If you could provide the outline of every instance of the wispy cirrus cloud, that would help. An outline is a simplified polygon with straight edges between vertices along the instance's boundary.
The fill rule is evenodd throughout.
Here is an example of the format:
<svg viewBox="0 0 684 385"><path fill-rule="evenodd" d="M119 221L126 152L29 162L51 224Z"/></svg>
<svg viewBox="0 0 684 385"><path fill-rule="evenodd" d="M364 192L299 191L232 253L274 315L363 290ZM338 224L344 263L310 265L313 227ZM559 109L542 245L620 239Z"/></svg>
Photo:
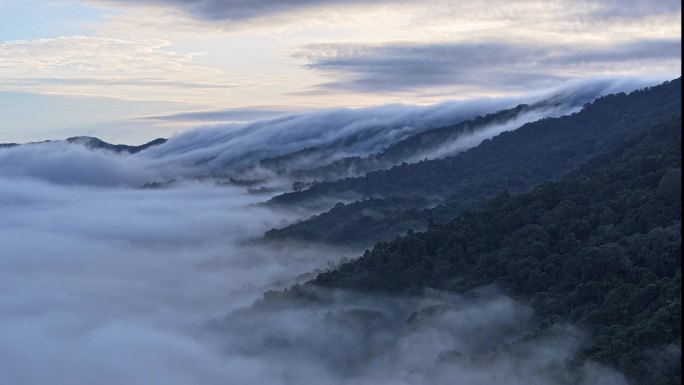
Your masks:
<svg viewBox="0 0 684 385"><path fill-rule="evenodd" d="M222 70L198 64L198 59L204 54L197 52L179 52L169 49L171 42L157 39L130 39L84 36L64 36L53 38L0 42L0 57L4 58L0 66L0 89L29 91L71 95L92 95L139 99L165 99L182 90L225 89L233 86Z"/></svg>

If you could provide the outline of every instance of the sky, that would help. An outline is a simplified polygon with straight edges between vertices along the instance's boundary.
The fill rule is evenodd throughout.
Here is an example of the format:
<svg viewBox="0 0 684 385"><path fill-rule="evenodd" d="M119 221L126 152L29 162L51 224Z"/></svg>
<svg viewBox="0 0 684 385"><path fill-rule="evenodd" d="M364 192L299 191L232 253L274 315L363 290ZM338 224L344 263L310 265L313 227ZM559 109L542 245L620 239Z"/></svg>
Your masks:
<svg viewBox="0 0 684 385"><path fill-rule="evenodd" d="M556 87L579 79L647 76L663 80L681 76L681 4L676 0L527 1L361 0L0 0L0 142L25 142L81 135L95 136L111 142L137 144L195 127L273 117L288 113L344 107L354 108L398 103L424 105L453 100L518 96Z"/></svg>

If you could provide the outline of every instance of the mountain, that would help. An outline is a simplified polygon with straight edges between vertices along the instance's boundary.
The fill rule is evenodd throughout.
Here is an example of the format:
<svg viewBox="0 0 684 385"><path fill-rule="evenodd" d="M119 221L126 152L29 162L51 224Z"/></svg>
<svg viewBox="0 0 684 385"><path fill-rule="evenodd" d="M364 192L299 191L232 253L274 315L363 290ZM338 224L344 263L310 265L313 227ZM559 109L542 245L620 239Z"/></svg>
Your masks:
<svg viewBox="0 0 684 385"><path fill-rule="evenodd" d="M504 193L489 201L484 208L465 212L445 224L431 224L426 232L411 232L392 241L379 243L361 257L318 276L307 285L348 289L365 292L419 294L429 288L448 291L463 292L485 285L496 285L517 298L531 302L546 325L567 322L578 325L593 335L592 343L584 353L584 357L608 363L641 384L681 384L681 370L677 353L681 339L681 116L645 131L644 135L621 144L614 152L594 159L579 170L556 182L545 183L530 192L514 196Z"/></svg>
<svg viewBox="0 0 684 385"><path fill-rule="evenodd" d="M156 146L164 143L168 140L163 138L158 138L144 144L135 146L120 144L111 144L94 137L82 136L71 137L64 140L52 141L31 142L26 144L8 143L0 143L0 148L7 148L24 145L29 145L65 142L71 144L81 145L89 149L100 149L120 153L125 153L134 154L154 146Z"/></svg>
<svg viewBox="0 0 684 385"><path fill-rule="evenodd" d="M328 204L337 200L357 201L348 205L338 205L325 213L280 229L269 231L265 238L270 240L293 239L339 244L368 245L378 240L389 239L410 229L423 229L427 220L443 221L453 217L465 208L474 207L480 202L505 190L514 193L526 191L544 181L555 180L585 164L590 159L618 148L625 142L645 132L651 125L681 114L681 78L657 86L635 91L627 95L623 93L605 96L585 105L580 112L557 118L547 118L526 124L516 130L502 133L478 146L451 157L401 165L385 171L370 172L366 176L316 184L303 191L283 194L272 199L268 204L277 205ZM404 210L401 203L383 203L378 200L391 198L396 202L411 201L410 210ZM424 200L423 206L415 204L416 198Z"/></svg>
<svg viewBox="0 0 684 385"><path fill-rule="evenodd" d="M510 100L493 100L473 102L449 102L432 106L415 106L395 105L354 109L335 109L288 115L243 124L223 125L187 131L172 137L167 143L145 152L145 157L163 160L187 169L196 169L196 175L212 175L233 177L237 179L256 179L297 169L318 167L348 156L364 156L377 152L398 141L424 130L447 125L464 120L485 112L510 106Z"/></svg>
<svg viewBox="0 0 684 385"><path fill-rule="evenodd" d="M97 138L84 136L80 136L78 137L71 137L65 140L70 143L83 145L87 148L92 149L102 149L120 153L129 153L131 154L140 152L153 146L161 145L168 140L163 138L158 138L141 145L135 146L120 144L111 144L103 141Z"/></svg>
<svg viewBox="0 0 684 385"><path fill-rule="evenodd" d="M308 147L281 155L265 158L239 171L236 176L241 178L259 171L267 170L294 181L293 190L298 191L305 187L321 182L361 176L373 171L384 170L403 163L413 163L424 160L450 156L476 146L482 141L505 131L516 129L526 123L547 117L557 117L577 111L585 104L615 88L610 82L591 83L557 90L530 104L519 104L515 107L502 109L482 116L473 114L478 108L466 108L459 114L452 112L445 115L451 119L448 125L441 124L448 119L440 118L448 110L447 105L428 108L419 119L399 110L400 115L408 115L402 119L394 119L391 125L364 128L330 142L320 142L314 147ZM402 132L403 136L394 134L389 138L377 141L377 129ZM374 150L384 146L379 152L357 150L358 143L372 142ZM356 126L369 125L359 120L349 124ZM336 128L333 120L328 130ZM338 154L352 154L340 158ZM369 119L371 123L379 119Z"/></svg>
<svg viewBox="0 0 684 385"><path fill-rule="evenodd" d="M327 165L309 169L303 168L292 170L288 174L294 179L308 181L332 181L348 177L362 176L370 172L387 169L405 162L414 163L423 159L443 157L455 154L477 145L483 140L502 132L516 128L527 122L535 120L541 117L552 116L572 111L574 106L570 106L563 104L550 104L547 100L533 105L521 104L513 108L503 110L483 116L479 116L448 126L433 128L410 136L392 144L381 152L372 154L366 157L348 157L337 160Z"/></svg>

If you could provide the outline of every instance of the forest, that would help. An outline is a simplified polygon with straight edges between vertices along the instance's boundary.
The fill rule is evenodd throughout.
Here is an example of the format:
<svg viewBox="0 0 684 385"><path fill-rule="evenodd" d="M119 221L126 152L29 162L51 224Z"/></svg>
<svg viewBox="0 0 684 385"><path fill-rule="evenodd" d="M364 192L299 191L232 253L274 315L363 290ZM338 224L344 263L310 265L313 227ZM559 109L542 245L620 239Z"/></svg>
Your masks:
<svg viewBox="0 0 684 385"><path fill-rule="evenodd" d="M365 292L418 295L428 288L462 293L483 286L492 285L532 304L541 319L541 326L565 322L578 325L593 334L592 343L585 349L583 357L597 360L616 368L641 384L681 384L680 356L669 352L681 337L681 122L679 117L657 125L636 138L627 141L610 153L597 157L559 181L545 183L526 193L515 195L505 190L482 207L465 211L452 220L441 224L431 220L426 231L408 233L392 240L378 243L359 258L319 275L307 284Z"/></svg>

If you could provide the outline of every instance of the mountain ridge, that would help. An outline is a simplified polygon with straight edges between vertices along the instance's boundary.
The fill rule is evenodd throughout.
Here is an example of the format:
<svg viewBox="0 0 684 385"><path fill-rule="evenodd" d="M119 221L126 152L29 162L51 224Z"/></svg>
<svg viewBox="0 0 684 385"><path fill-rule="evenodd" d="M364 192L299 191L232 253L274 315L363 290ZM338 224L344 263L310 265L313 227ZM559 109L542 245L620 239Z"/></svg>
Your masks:
<svg viewBox="0 0 684 385"><path fill-rule="evenodd" d="M606 96L586 105L582 111L564 117L543 119L485 141L481 145L452 157L396 166L389 170L372 172L364 177L317 184L301 192L282 194L271 199L270 204L287 206L305 201L309 202L328 193L334 198L346 192L349 200L372 198L351 203L345 207L337 206L319 215L284 228L268 231L266 239L289 239L346 244L368 245L373 243L372 234L380 234L389 222L399 231L424 227L426 219L445 220L452 217L465 207L472 207L474 200L486 199L506 190L512 193L521 192L547 180L556 179L593 158L617 148L622 142L645 132L652 123L666 120L681 113L681 78L660 85L632 92ZM438 203L436 208L420 211L402 211L399 206L389 218L378 220L362 212L378 205L377 199L421 197L426 200L425 210ZM389 232L375 240L388 239L401 233ZM404 220L405 226L396 227Z"/></svg>

